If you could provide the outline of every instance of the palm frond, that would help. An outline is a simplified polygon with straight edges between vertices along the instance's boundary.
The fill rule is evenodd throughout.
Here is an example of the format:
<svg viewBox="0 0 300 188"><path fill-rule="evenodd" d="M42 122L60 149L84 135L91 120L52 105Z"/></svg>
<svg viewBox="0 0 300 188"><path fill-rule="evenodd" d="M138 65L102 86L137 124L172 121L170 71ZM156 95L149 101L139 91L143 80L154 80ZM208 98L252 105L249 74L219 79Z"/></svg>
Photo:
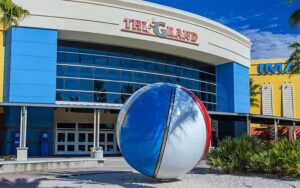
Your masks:
<svg viewBox="0 0 300 188"><path fill-rule="evenodd" d="M1 0L0 3L0 14L1 16L0 21L5 27L12 25L18 25L19 21L23 20L23 19L29 15L29 11L13 3L12 0Z"/></svg>
<svg viewBox="0 0 300 188"><path fill-rule="evenodd" d="M300 9L296 9L298 10L295 10L292 14L289 19L289 21L291 28L297 28L295 27L299 26L300 22Z"/></svg>
<svg viewBox="0 0 300 188"><path fill-rule="evenodd" d="M259 100L255 97L261 93L260 89L260 85L256 84L254 84L254 82L252 78L250 78L250 105L256 107L258 107L259 106L258 101Z"/></svg>
<svg viewBox="0 0 300 188"><path fill-rule="evenodd" d="M300 44L296 42L292 44L288 47L294 50L293 51L291 55L287 61L287 63L294 62L295 64L295 65L291 67L290 71L291 75L290 76L292 75L300 72Z"/></svg>

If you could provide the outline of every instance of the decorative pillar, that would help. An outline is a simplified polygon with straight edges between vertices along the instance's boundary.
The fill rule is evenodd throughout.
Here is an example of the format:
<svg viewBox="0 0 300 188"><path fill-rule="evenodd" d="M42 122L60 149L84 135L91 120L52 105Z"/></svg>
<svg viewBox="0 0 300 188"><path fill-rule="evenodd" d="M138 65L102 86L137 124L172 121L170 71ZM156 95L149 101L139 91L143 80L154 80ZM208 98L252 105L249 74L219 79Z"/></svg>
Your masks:
<svg viewBox="0 0 300 188"><path fill-rule="evenodd" d="M247 116L247 135L250 136L251 136L251 118L248 114Z"/></svg>
<svg viewBox="0 0 300 188"><path fill-rule="evenodd" d="M96 133L96 147L99 147L100 143L100 115L101 113L99 108L97 111L97 118Z"/></svg>
<svg viewBox="0 0 300 188"><path fill-rule="evenodd" d="M96 143L97 137L96 136L97 122L97 109L94 109L94 121L93 136L93 146L94 150L96 147Z"/></svg>
<svg viewBox="0 0 300 188"><path fill-rule="evenodd" d="M21 108L20 126L20 140L19 147L17 149L17 159L18 161L22 161L27 160L28 156L28 148L26 146L26 141L27 123L27 108L26 106L22 106Z"/></svg>
<svg viewBox="0 0 300 188"><path fill-rule="evenodd" d="M295 127L296 123L294 121L293 124L293 139L296 140L297 139L296 130L296 125Z"/></svg>
<svg viewBox="0 0 300 188"><path fill-rule="evenodd" d="M274 119L274 140L277 141L278 141L278 120Z"/></svg>
<svg viewBox="0 0 300 188"><path fill-rule="evenodd" d="M94 153L97 147L99 147L100 143L100 116L101 114L100 109L94 109L94 128L93 145L93 149L91 149L91 155L92 159L94 157Z"/></svg>

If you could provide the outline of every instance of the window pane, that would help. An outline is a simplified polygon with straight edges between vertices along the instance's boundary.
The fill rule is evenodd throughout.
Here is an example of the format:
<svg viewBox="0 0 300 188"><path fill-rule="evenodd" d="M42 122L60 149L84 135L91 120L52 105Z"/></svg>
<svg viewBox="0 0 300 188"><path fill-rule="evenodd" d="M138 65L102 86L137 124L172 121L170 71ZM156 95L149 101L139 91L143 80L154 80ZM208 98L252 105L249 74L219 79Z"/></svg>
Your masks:
<svg viewBox="0 0 300 188"><path fill-rule="evenodd" d="M68 140L66 141L70 142L74 142L75 140L75 133L68 133Z"/></svg>
<svg viewBox="0 0 300 188"><path fill-rule="evenodd" d="M83 152L86 151L85 146L86 145L78 145L78 151L79 151Z"/></svg>
<svg viewBox="0 0 300 188"><path fill-rule="evenodd" d="M86 134L84 133L79 133L78 136L78 141L81 142L85 142L86 140Z"/></svg>
<svg viewBox="0 0 300 188"><path fill-rule="evenodd" d="M68 145L67 147L67 151L70 152L75 151L75 146L73 145Z"/></svg>
<svg viewBox="0 0 300 188"><path fill-rule="evenodd" d="M58 133L57 141L60 142L65 142L65 133Z"/></svg>
<svg viewBox="0 0 300 188"><path fill-rule="evenodd" d="M57 148L58 151L63 152L65 151L65 146L63 145L58 145Z"/></svg>
<svg viewBox="0 0 300 188"><path fill-rule="evenodd" d="M58 63L68 65L57 65L57 76L66 77L75 77L73 78L57 78L57 87L56 100L61 101L96 102L123 103L129 98L131 94L147 84L159 82L165 82L178 84L194 91L198 90L208 92L210 94L202 93L196 93L203 101L216 102L216 96L214 95L216 91L215 80L215 67L211 65L188 59L170 55L114 46L65 41L59 41L58 51ZM211 104L210 108L215 110L215 104ZM150 73L159 73L164 75L148 74ZM63 90L77 90L75 91L61 91ZM133 83L125 83L128 82L137 82L137 84Z"/></svg>

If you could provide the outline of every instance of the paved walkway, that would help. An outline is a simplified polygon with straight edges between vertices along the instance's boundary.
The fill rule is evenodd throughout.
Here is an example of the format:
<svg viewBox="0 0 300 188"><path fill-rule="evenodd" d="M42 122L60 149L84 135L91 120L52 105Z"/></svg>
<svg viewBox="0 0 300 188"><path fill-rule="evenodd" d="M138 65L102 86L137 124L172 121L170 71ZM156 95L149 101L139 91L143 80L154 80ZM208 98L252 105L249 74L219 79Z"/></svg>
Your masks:
<svg viewBox="0 0 300 188"><path fill-rule="evenodd" d="M210 171L203 161L197 168L196 168L189 173L180 177L174 181L168 182L159 182L140 174L135 171L120 157L107 158L104 168L83 169L79 169L67 171L45 172L36 172L17 174L4 174L0 175L0 188L15 188L19 187L23 188L32 187L107 187L149 188L156 187L186 187L191 188L195 187L200 188L255 188L287 188L300 187L300 180L286 179L281 179L277 177L268 177L249 175L228 175L220 172Z"/></svg>

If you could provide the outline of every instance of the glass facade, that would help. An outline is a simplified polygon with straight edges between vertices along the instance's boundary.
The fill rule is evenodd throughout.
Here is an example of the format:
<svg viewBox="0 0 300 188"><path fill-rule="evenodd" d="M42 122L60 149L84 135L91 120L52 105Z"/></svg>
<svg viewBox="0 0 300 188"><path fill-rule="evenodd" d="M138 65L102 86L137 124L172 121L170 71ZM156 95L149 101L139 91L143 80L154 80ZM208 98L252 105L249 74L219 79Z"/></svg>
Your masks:
<svg viewBox="0 0 300 188"><path fill-rule="evenodd" d="M150 83L163 82L173 83L184 86L194 92L204 103L209 110L214 111L216 108L216 86L215 67L204 63L184 58L158 53L114 46L64 41L59 41L58 51L57 74L57 82L56 101L100 102L105 103L123 103L137 90Z"/></svg>

